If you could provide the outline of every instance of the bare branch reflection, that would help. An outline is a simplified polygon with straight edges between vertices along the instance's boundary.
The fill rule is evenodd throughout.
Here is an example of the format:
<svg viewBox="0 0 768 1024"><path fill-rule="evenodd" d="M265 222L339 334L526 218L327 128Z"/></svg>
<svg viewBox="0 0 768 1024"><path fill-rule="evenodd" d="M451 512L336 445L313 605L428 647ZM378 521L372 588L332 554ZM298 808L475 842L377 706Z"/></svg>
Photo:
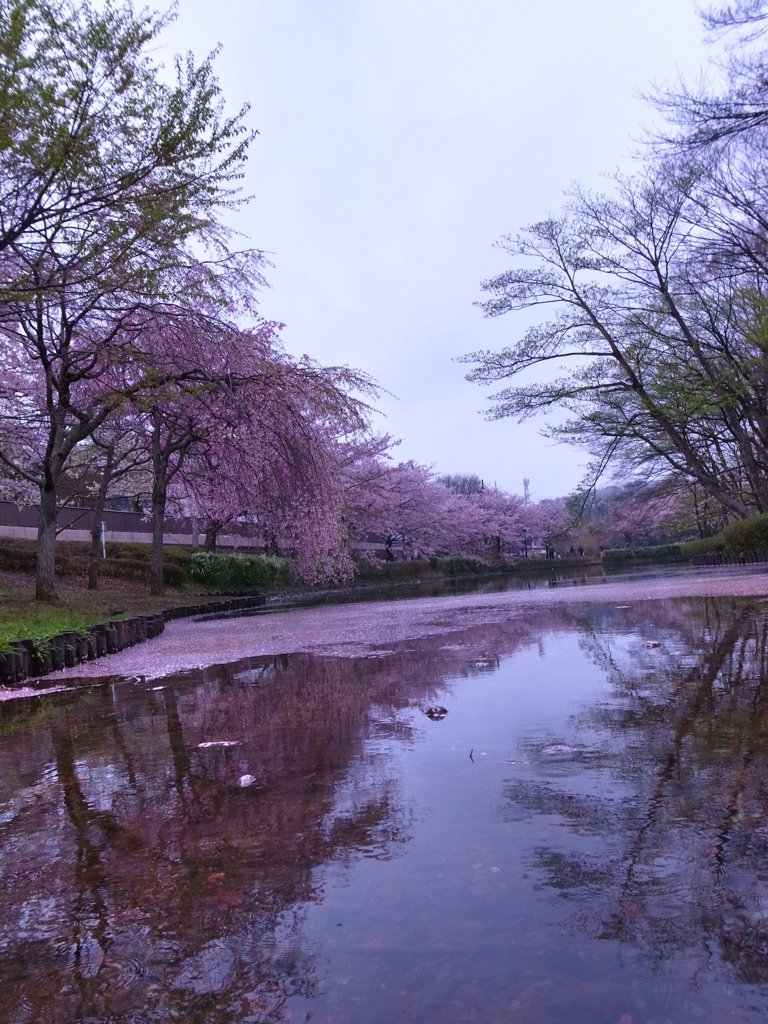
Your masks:
<svg viewBox="0 0 768 1024"><path fill-rule="evenodd" d="M736 983L768 983L768 702L766 692L768 621L762 608L711 598L694 609L679 602L651 605L641 614L659 647L648 647L641 637L618 636L605 623L617 613L610 608L580 621L582 646L609 677L616 699L585 708L572 722L574 734L594 737L591 746L562 755L577 769L576 775L541 771L507 785L505 817L514 820L549 815L568 826L561 843L538 846L531 860L541 890L571 901L573 927L594 937L630 944L653 969L662 969L671 958L687 957L700 972L719 960ZM528 758L546 762L541 745L525 748Z"/></svg>

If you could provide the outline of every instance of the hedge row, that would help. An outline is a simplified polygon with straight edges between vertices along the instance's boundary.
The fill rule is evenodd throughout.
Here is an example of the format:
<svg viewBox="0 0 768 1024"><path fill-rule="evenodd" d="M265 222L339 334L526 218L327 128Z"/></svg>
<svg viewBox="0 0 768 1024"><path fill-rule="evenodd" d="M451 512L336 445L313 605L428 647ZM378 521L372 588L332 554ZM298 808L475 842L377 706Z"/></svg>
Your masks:
<svg viewBox="0 0 768 1024"><path fill-rule="evenodd" d="M683 553L688 557L698 557L713 554L725 553L738 555L768 551L768 512L730 523L718 535L689 542L682 545Z"/></svg>
<svg viewBox="0 0 768 1024"><path fill-rule="evenodd" d="M659 561L663 560L688 559L723 553L737 555L742 555L760 552L768 552L768 512L730 523L718 534L711 537L698 539L677 545L673 544L645 548L609 549L603 552L603 561L618 563L642 559Z"/></svg>
<svg viewBox="0 0 768 1024"><path fill-rule="evenodd" d="M475 559L460 557L438 557L434 556L429 558L430 566L435 570L445 573L446 575L453 576L467 574L474 574L487 573L489 567L485 564Z"/></svg>
<svg viewBox="0 0 768 1024"><path fill-rule="evenodd" d="M286 559L255 555L204 552L176 546L164 548L164 584L177 588L190 578L213 590L243 590L266 589L295 582ZM99 573L106 577L149 581L151 552L150 544L126 543L109 543L108 557L100 562ZM0 543L0 569L33 573L35 569L36 555L34 542L9 540ZM60 576L85 575L88 569L88 552L86 543L64 542L57 545L56 570Z"/></svg>
<svg viewBox="0 0 768 1024"><path fill-rule="evenodd" d="M602 553L603 562L614 563L625 563L635 561L680 561L686 557L679 544L667 544L638 548L605 549Z"/></svg>
<svg viewBox="0 0 768 1024"><path fill-rule="evenodd" d="M240 590L269 589L281 584L287 585L294 582L288 560L271 556L236 554L222 554L207 552L198 552L191 556L189 567L189 574L192 579L213 590Z"/></svg>
<svg viewBox="0 0 768 1024"><path fill-rule="evenodd" d="M742 554L754 552L768 551L768 514L764 513L746 519L734 521L725 527L721 535L725 551L737 554Z"/></svg>

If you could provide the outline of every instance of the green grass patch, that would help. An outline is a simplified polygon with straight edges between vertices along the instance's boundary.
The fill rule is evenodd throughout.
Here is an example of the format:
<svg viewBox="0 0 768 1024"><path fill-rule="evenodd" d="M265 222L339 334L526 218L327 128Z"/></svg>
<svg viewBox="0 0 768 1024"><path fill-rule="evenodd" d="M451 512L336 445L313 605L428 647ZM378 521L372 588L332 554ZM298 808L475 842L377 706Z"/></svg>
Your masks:
<svg viewBox="0 0 768 1024"><path fill-rule="evenodd" d="M89 625L109 619L156 612L169 608L200 601L200 588L193 585L186 569L194 552L192 548L164 548L164 583L169 590L160 597L149 594L149 575L151 548L150 544L107 544L108 557L100 562L100 582L98 591L88 591L81 581L87 572L89 545L81 542L58 542L56 563L58 602L50 605L36 602L29 577L35 570L35 545L33 541L4 539L0 543L0 569L19 574L18 583L0 588L0 648L5 648L10 640L26 637L46 639L64 630L82 630Z"/></svg>
<svg viewBox="0 0 768 1024"><path fill-rule="evenodd" d="M85 627L100 619L89 617L86 613L69 608L44 607L21 608L17 606L3 609L0 613L0 649L7 649L9 641L26 637L32 637L36 639L46 639L64 630L84 631Z"/></svg>
<svg viewBox="0 0 768 1024"><path fill-rule="evenodd" d="M160 596L153 596L146 590L128 592L124 589L111 589L107 581L99 591L89 591L83 588L58 584L59 601L54 605L35 603L33 587L0 588L0 649L6 648L10 640L26 637L46 639L64 630L82 631L87 626L106 620L160 612L166 609L191 604L201 604L200 590L183 593L170 591Z"/></svg>

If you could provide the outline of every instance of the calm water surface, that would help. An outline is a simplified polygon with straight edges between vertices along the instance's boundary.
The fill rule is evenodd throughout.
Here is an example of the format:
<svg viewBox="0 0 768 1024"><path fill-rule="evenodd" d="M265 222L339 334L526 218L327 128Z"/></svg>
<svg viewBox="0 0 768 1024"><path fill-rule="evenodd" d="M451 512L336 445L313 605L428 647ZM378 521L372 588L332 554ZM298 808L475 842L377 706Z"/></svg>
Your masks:
<svg viewBox="0 0 768 1024"><path fill-rule="evenodd" d="M116 681L0 706L0 1022L269 1022L639 1024L768 1020L768 607L757 599L683 598L664 601L529 608L498 621L384 646L361 658L304 654L254 659L145 682ZM435 721L426 712L437 704L448 713Z"/></svg>

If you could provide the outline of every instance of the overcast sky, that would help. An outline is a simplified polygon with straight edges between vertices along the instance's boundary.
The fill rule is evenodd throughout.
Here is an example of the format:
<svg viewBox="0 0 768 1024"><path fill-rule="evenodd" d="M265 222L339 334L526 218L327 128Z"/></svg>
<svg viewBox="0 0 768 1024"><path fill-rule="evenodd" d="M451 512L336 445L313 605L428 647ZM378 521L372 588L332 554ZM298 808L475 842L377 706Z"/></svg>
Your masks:
<svg viewBox="0 0 768 1024"><path fill-rule="evenodd" d="M652 115L638 95L652 83L695 76L707 58L693 0L538 0L215 0L179 0L177 21L164 35L160 60L190 48L199 58L221 43L216 68L229 106L250 102L249 124L261 133L252 148L244 189L255 198L237 217L237 227L274 262L262 303L262 315L286 323L283 339L290 352L365 369L396 398L382 398L380 428L402 439L397 455L432 465L439 472L473 472L505 489L521 494L523 477L530 478L533 499L569 493L582 477L584 458L577 451L542 440L535 423L487 422L482 414L487 390L463 380L468 369L452 361L465 352L512 343L525 323L511 314L489 322L472 303L481 298L480 281L505 269L508 258L492 246L498 238L560 207L563 191L576 179L599 188L602 175L623 164Z"/></svg>

